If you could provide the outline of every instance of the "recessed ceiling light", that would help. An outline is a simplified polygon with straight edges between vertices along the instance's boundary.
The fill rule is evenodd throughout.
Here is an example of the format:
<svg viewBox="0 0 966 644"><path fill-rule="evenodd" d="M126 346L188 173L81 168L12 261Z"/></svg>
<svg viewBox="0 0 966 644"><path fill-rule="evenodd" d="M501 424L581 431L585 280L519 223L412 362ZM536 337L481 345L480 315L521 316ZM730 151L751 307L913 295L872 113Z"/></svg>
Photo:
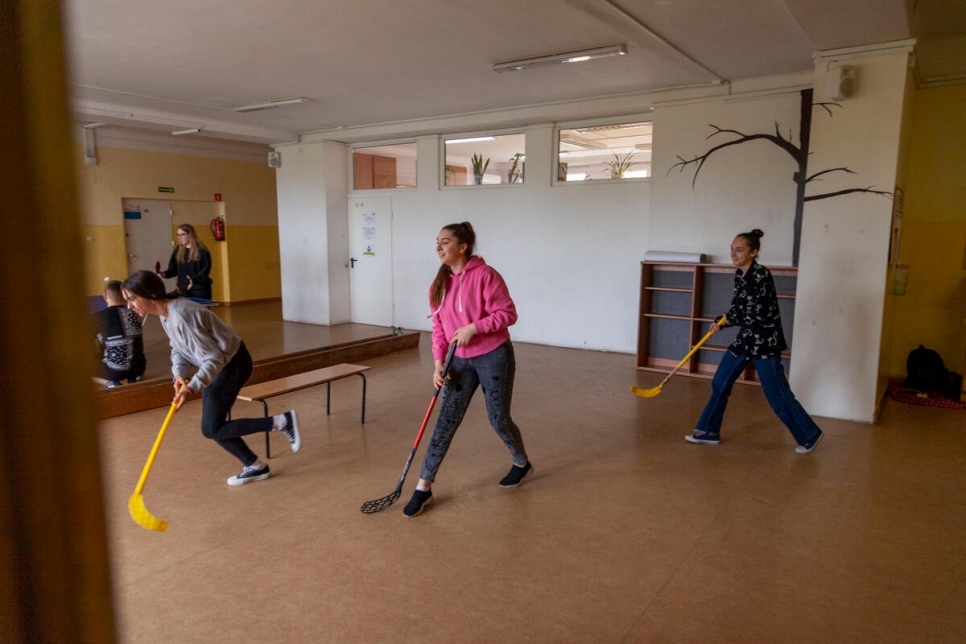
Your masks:
<svg viewBox="0 0 966 644"><path fill-rule="evenodd" d="M577 147L590 150L603 149L605 146L595 142L575 139L571 137L561 137L560 142L564 144L568 144Z"/></svg>

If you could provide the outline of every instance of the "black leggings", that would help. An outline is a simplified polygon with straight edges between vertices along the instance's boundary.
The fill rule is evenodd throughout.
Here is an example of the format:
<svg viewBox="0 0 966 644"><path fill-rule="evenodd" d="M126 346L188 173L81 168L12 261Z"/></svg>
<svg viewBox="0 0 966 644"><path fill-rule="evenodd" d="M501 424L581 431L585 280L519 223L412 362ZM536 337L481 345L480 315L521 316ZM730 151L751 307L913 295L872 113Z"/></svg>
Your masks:
<svg viewBox="0 0 966 644"><path fill-rule="evenodd" d="M213 440L247 466L256 462L258 458L241 437L247 435L271 430L273 426L272 417L260 418L226 420L239 392L252 374L252 358L243 341L236 354L217 376L210 386L204 389L201 428L204 436Z"/></svg>

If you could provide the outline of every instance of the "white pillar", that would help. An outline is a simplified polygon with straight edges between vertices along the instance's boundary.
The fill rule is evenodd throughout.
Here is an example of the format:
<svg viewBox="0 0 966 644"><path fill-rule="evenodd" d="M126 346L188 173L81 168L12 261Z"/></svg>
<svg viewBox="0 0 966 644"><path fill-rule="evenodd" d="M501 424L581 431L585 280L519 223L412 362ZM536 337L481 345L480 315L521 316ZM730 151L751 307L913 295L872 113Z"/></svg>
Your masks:
<svg viewBox="0 0 966 644"><path fill-rule="evenodd" d="M866 191L805 202L795 315L791 387L808 411L816 415L868 422L874 422L879 388L879 377L893 200ZM807 186L806 197L864 187L892 194L896 185L911 45L901 42L895 47L862 53L837 52L816 59L814 103L828 102L826 80L829 70L844 64L858 69L857 90L828 113L820 106L813 107L808 174L845 167L855 174L839 171L828 173Z"/></svg>
<svg viewBox="0 0 966 644"><path fill-rule="evenodd" d="M277 171L278 210L283 320L328 325L350 322L348 259L348 221L347 216L348 161L346 147L335 142L280 146L281 166Z"/></svg>

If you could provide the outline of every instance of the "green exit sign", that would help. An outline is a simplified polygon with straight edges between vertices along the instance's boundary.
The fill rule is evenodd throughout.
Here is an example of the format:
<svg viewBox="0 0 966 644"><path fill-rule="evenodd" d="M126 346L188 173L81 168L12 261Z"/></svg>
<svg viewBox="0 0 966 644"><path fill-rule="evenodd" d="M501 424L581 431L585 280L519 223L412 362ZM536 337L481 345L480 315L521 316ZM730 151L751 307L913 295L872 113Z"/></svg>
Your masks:
<svg viewBox="0 0 966 644"><path fill-rule="evenodd" d="M161 193L174 193L175 191L174 187L158 187L158 192Z"/></svg>

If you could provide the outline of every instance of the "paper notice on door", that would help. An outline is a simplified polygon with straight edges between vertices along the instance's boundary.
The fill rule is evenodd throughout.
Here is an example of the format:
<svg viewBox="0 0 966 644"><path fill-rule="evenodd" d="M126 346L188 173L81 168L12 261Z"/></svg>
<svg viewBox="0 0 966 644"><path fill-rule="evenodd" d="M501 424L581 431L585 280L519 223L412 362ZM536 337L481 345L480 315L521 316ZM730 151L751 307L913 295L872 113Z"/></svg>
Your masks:
<svg viewBox="0 0 966 644"><path fill-rule="evenodd" d="M377 230L375 225L369 225L363 224L362 229L362 237L365 247L364 256L375 256L375 245L377 237Z"/></svg>

